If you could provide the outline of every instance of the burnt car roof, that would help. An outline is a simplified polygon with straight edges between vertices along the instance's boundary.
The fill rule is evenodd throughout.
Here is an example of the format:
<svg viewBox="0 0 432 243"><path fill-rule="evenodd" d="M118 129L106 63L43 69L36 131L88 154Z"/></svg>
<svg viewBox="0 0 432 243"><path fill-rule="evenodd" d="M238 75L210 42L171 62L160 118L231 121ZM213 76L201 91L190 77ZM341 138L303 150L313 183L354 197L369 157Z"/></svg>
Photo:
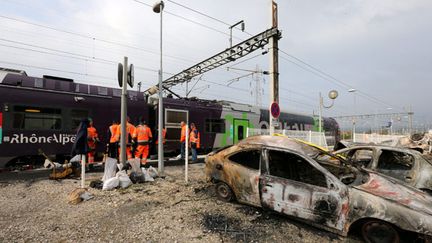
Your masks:
<svg viewBox="0 0 432 243"><path fill-rule="evenodd" d="M283 136L258 135L257 136L253 136L246 138L242 140L237 144L238 146L257 145L271 147L275 147L285 149L294 150L305 155L309 156L314 155L320 151L318 149L294 139Z"/></svg>

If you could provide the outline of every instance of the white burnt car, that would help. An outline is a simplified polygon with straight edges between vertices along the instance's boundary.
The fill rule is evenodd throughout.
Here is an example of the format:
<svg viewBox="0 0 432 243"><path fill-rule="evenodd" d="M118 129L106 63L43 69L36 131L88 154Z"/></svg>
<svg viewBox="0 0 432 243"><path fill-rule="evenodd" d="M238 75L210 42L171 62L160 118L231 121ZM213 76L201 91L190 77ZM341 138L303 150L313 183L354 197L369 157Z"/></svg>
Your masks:
<svg viewBox="0 0 432 243"><path fill-rule="evenodd" d="M245 139L234 145L209 154L206 158L206 174L209 180L215 183L218 197L228 201L235 199L241 203L276 211L283 214L294 217L320 228L345 236L353 229L360 230L362 237L368 242L430 242L432 238L432 197L417 189L403 184L398 180L353 166L342 159L317 148L286 137L268 136L253 136Z"/></svg>
<svg viewBox="0 0 432 243"><path fill-rule="evenodd" d="M381 173L400 180L410 185L420 189L432 195L432 162L424 157L421 153L412 149L404 148L400 148L378 145L357 145L352 147L339 150L333 153L344 157L353 164L362 167Z"/></svg>

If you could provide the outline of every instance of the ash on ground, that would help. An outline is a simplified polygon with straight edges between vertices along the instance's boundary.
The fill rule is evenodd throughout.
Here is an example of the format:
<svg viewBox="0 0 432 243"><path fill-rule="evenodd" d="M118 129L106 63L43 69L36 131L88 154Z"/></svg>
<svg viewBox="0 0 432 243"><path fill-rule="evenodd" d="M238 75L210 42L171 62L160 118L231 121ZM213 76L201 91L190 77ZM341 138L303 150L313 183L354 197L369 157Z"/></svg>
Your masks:
<svg viewBox="0 0 432 243"><path fill-rule="evenodd" d="M81 185L79 180L69 179L58 181L43 179L36 180L28 178L24 181L14 180L0 182L0 242L167 242L359 242L354 238L346 238L314 228L281 215L240 204L223 202L216 198L213 185L205 181L204 164L195 164L189 166L189 185L184 183L184 168L180 166L165 167L167 177L156 179L153 183L135 184L126 189L119 189L112 191L104 191L88 188L94 198L76 205L67 204L68 193ZM87 185L92 180L101 178L103 173L90 173L87 178Z"/></svg>

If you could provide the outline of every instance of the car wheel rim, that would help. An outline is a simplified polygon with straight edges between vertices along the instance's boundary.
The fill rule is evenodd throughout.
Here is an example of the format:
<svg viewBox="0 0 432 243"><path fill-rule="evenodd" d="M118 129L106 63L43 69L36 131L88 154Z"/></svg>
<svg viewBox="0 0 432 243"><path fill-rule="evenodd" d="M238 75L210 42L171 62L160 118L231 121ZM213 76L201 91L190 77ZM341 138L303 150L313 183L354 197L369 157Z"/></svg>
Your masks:
<svg viewBox="0 0 432 243"><path fill-rule="evenodd" d="M374 243L395 243L399 242L399 237L397 231L391 226L387 224L376 221L372 221L367 223L363 225L362 230L363 237L367 242Z"/></svg>

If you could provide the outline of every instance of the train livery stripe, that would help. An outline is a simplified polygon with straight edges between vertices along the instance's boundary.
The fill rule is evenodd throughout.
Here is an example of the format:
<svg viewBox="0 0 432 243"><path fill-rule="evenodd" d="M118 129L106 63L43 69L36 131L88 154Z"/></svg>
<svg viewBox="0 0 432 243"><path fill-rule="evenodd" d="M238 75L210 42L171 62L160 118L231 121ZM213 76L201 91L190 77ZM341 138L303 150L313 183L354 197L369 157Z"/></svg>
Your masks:
<svg viewBox="0 0 432 243"><path fill-rule="evenodd" d="M1 111L0 113L0 144L2 144L3 137L2 136L2 128L3 116Z"/></svg>

